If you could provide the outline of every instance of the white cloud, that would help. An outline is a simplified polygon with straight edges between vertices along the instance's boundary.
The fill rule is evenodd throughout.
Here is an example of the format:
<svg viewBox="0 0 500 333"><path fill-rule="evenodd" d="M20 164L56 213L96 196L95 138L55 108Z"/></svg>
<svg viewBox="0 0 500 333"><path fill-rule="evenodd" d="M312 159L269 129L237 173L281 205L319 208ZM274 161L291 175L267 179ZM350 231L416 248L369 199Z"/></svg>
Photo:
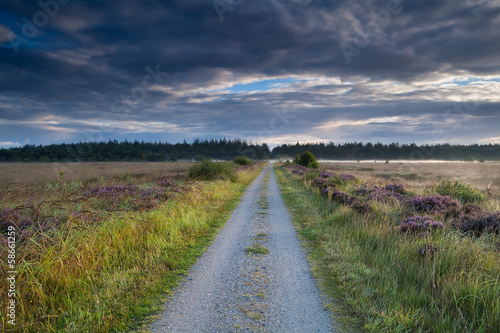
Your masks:
<svg viewBox="0 0 500 333"><path fill-rule="evenodd" d="M0 147L3 148L19 147L23 145L22 144L18 142L6 141L0 141Z"/></svg>

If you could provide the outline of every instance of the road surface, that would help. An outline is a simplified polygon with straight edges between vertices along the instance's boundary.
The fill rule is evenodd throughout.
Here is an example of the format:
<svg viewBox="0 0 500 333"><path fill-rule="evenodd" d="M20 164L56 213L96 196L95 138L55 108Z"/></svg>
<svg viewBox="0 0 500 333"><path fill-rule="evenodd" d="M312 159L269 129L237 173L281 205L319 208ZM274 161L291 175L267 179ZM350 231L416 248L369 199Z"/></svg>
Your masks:
<svg viewBox="0 0 500 333"><path fill-rule="evenodd" d="M248 188L242 198L241 202L209 248L193 267L188 276L172 297L160 319L151 326L152 332L337 332L334 321L322 303L322 297L311 275L306 258L280 194L274 171L271 165L266 167Z"/></svg>

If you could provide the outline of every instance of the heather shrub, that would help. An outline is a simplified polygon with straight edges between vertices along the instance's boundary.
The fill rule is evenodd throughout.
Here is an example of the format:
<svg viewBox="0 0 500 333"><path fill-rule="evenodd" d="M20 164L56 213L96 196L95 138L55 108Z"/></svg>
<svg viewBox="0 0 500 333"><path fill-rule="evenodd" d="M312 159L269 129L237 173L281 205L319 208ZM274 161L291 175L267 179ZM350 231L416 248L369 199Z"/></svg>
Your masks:
<svg viewBox="0 0 500 333"><path fill-rule="evenodd" d="M175 185L175 183L171 180L167 178L163 178L156 182L158 186L167 187L174 187Z"/></svg>
<svg viewBox="0 0 500 333"><path fill-rule="evenodd" d="M205 160L195 164L188 169L188 178L192 179L209 181L214 180L225 180L229 179L232 181L236 181L236 176L235 172L236 164L229 162L216 162L209 160Z"/></svg>
<svg viewBox="0 0 500 333"><path fill-rule="evenodd" d="M415 234L417 233L428 232L432 230L444 229L444 224L440 221L435 221L432 217L426 216L421 216L417 215L417 216L410 217L404 220L400 220L398 223L399 227L399 231L402 233L410 233Z"/></svg>
<svg viewBox="0 0 500 333"><path fill-rule="evenodd" d="M478 211L474 214L463 214L458 218L453 221L453 226L459 230L465 233L469 233L474 236L479 236L484 233L500 234L500 212L493 213L489 213L484 211Z"/></svg>
<svg viewBox="0 0 500 333"><path fill-rule="evenodd" d="M390 184L385 186L385 190L401 194L405 194L406 192L406 188L401 184Z"/></svg>
<svg viewBox="0 0 500 333"><path fill-rule="evenodd" d="M397 192L394 192L385 188L378 188L368 195L367 195L366 199L368 200L384 202L403 202L405 201L405 197L401 194Z"/></svg>
<svg viewBox="0 0 500 333"><path fill-rule="evenodd" d="M453 184L450 179L443 179L442 181L436 188L437 193L441 195L449 196L453 198L457 199L462 203L477 203L484 202L487 198L484 194L470 184L464 184L460 181L456 181Z"/></svg>
<svg viewBox="0 0 500 333"><path fill-rule="evenodd" d="M456 200L451 199L449 196L434 195L436 196L429 196L425 197L417 196L409 201L410 206L418 212L437 213L445 213L456 210L460 209L460 203Z"/></svg>
<svg viewBox="0 0 500 333"><path fill-rule="evenodd" d="M328 186L328 181L326 179L322 178L316 178L312 181L311 186L315 187L324 188Z"/></svg>

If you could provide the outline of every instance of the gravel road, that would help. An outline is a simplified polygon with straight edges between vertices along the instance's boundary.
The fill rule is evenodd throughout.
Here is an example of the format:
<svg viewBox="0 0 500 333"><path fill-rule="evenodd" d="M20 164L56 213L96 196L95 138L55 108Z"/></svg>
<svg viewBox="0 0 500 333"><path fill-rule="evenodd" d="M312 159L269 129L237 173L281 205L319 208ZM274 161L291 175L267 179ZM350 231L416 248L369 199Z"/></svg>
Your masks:
<svg viewBox="0 0 500 333"><path fill-rule="evenodd" d="M338 332L328 311L323 306L320 293L310 273L308 263L280 194L274 171L271 164L262 172L248 188L231 217L204 255L200 257L188 276L172 297L160 319L151 326L152 331L159 332Z"/></svg>

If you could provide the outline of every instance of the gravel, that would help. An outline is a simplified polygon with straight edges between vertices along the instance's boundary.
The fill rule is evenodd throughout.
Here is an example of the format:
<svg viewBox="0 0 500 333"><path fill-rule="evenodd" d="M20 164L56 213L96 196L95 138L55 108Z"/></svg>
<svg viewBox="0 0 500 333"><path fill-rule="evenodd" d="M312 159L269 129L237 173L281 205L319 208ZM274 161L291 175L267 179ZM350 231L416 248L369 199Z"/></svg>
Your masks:
<svg viewBox="0 0 500 333"><path fill-rule="evenodd" d="M189 275L172 296L159 320L151 325L153 332L338 332L334 321L322 302L323 297L317 287L311 275L304 251L300 244L286 208L281 197L275 175L271 165L264 169L243 195L241 202L207 251L199 259L190 271ZM269 253L249 253L249 247L262 247L269 250ZM269 179L267 187L263 179L269 172Z"/></svg>

